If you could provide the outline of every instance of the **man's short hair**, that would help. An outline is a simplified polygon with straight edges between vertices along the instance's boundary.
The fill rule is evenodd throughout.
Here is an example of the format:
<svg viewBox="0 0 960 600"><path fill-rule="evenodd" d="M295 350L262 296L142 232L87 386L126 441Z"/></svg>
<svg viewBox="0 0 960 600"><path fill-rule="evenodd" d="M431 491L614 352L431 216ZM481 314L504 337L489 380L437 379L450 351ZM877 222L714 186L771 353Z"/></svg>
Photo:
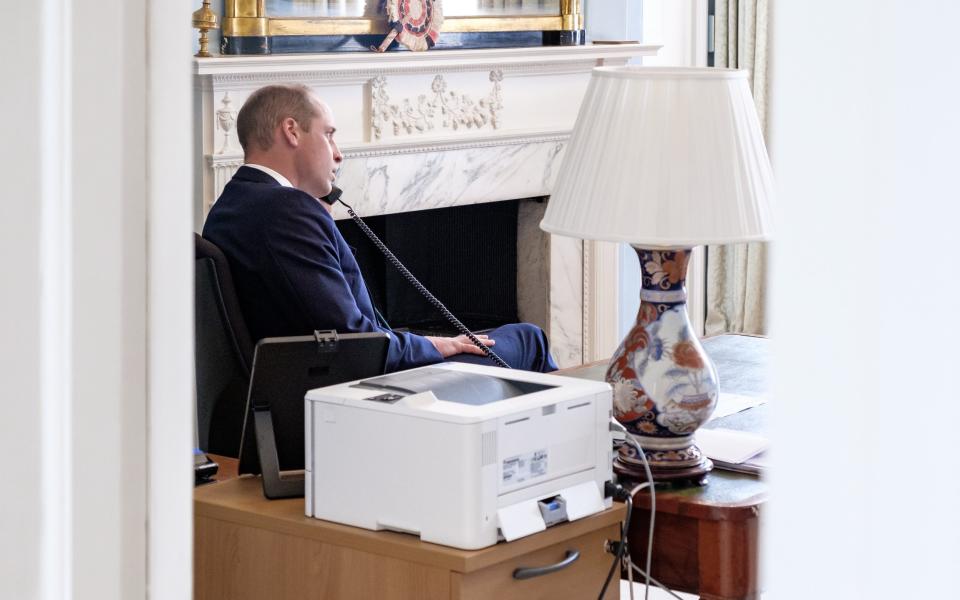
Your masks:
<svg viewBox="0 0 960 600"><path fill-rule="evenodd" d="M274 141L274 132L283 119L290 117L294 118L303 130L309 132L312 119L319 114L312 92L307 86L300 84L277 84L262 87L249 96L239 112L236 125L239 142L246 153L253 145L265 151L270 149Z"/></svg>

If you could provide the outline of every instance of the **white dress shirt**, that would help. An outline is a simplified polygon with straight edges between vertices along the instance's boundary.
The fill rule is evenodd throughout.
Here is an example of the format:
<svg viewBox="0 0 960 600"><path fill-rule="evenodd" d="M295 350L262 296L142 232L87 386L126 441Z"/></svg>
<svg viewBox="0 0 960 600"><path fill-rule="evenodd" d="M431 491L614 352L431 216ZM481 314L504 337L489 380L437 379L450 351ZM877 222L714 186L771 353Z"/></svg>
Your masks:
<svg viewBox="0 0 960 600"><path fill-rule="evenodd" d="M294 187L288 179L276 171L268 167L252 163L247 163L243 166L254 168L263 172L275 179L281 186L288 187Z"/></svg>

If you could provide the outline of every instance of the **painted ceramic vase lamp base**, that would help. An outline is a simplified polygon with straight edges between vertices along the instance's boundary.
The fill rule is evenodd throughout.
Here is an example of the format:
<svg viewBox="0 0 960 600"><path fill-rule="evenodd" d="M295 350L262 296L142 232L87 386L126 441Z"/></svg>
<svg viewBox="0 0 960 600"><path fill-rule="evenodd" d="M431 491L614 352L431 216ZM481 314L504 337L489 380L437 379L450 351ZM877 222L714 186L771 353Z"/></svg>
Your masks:
<svg viewBox="0 0 960 600"><path fill-rule="evenodd" d="M667 249L634 247L639 257L642 276L639 311L636 322L613 356L605 378L613 388L615 417L638 441L645 454L655 481L687 480L702 485L713 465L695 445L694 432L709 419L717 403L719 387L715 368L697 339L687 313L685 280L691 248ZM623 444L614 463L614 469L621 475L640 480L646 479L642 462L632 446Z"/></svg>

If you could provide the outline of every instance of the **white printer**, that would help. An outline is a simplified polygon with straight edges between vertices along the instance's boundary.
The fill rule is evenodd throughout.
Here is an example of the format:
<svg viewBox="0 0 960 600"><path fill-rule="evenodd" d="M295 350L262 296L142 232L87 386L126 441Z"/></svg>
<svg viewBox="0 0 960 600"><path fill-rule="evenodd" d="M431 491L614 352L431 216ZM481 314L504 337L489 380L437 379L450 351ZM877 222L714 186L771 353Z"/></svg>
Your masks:
<svg viewBox="0 0 960 600"><path fill-rule="evenodd" d="M604 484L611 479L611 389L607 383L537 373L458 363L445 363L308 391L306 398L305 481L306 515L374 530L387 529L418 534L422 540L464 549L477 549L538 532L555 523L579 519L609 507L612 501L604 496Z"/></svg>

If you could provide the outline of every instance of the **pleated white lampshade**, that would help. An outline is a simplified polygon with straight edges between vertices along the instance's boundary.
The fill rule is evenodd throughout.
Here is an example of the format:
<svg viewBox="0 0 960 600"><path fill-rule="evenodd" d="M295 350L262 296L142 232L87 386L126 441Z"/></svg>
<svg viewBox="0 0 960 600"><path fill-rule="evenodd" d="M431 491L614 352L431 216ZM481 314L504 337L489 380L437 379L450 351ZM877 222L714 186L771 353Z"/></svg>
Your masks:
<svg viewBox="0 0 960 600"><path fill-rule="evenodd" d="M773 177L745 71L708 68L661 68L631 66L595 68L540 228L546 231L580 238L626 242L645 247L684 247L770 239L772 232Z"/></svg>

